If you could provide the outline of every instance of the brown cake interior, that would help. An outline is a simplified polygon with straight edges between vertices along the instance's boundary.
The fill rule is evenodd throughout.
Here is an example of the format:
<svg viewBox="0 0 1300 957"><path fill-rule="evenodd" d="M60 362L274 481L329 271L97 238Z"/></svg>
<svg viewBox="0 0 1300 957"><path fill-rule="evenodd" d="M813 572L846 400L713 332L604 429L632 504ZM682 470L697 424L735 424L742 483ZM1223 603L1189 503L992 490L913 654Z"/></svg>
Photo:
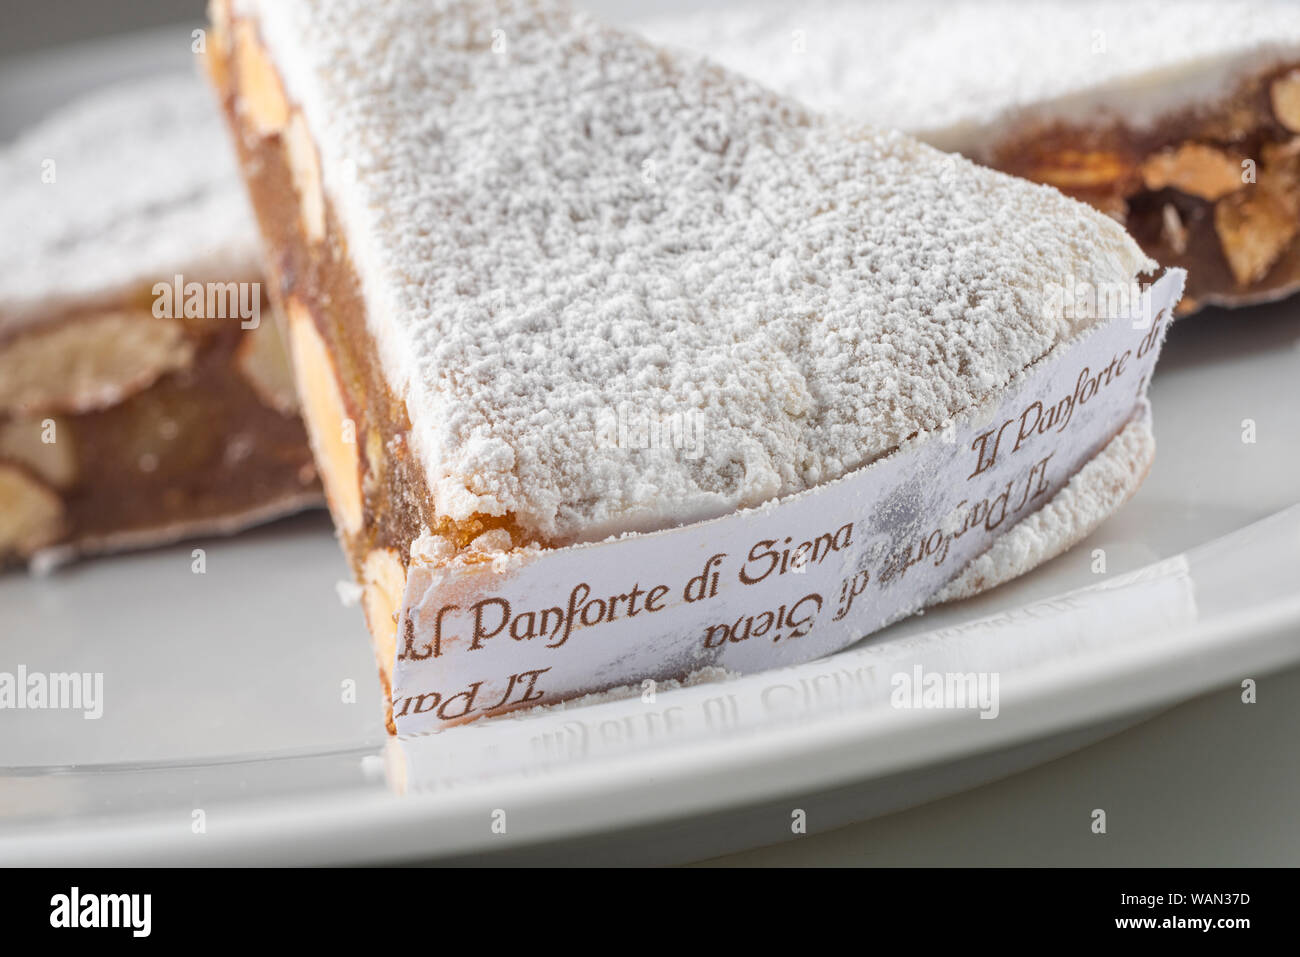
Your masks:
<svg viewBox="0 0 1300 957"><path fill-rule="evenodd" d="M409 445L410 423L405 405L387 382L366 323L366 306L333 205L323 194L316 155L296 107L290 103L252 23L242 18L226 19L219 5L213 8L217 42L209 44L207 66L235 141L238 157L269 256L270 291L286 320L298 390L305 398L304 413L327 496L347 558L363 590L363 602L386 692L390 691L396 622L413 541L426 532L439 535L460 551L487 530L506 529L516 545L529 541L510 516L477 516L456 523L437 512L423 472Z"/></svg>
<svg viewBox="0 0 1300 957"><path fill-rule="evenodd" d="M1248 76L1222 101L1171 114L1148 129L1136 129L1118 120L1100 125L1025 124L1001 140L984 160L1001 170L1056 187L1120 220L1155 261L1188 270L1188 289L1178 311L1185 313L1209 303L1241 304L1278 298L1300 287L1300 97L1300 64L1290 64Z"/></svg>
<svg viewBox="0 0 1300 957"><path fill-rule="evenodd" d="M406 408L387 383L367 327L360 282L350 261L346 240L329 200L321 197L322 235L310 238L303 224L301 175L295 176L283 130L268 135L250 122L238 103L247 93L239 88L236 71L215 66L211 72L217 78L229 78L222 88L224 110L235 135L237 151L258 221L270 253L271 294L290 316L306 313L325 346L347 415L355 433L363 514L360 530L344 530L344 543L354 567L359 570L369 552L379 547L403 550L425 530L440 534L463 546L489 528L514 527L508 519L484 515L458 524L436 513L422 472L406 445L410 426ZM337 497L327 481L327 491L332 501Z"/></svg>
<svg viewBox="0 0 1300 957"><path fill-rule="evenodd" d="M0 341L0 363L8 362L6 400L0 407L0 495L7 518L0 523L0 563L28 558L35 552L53 548L69 555L168 541L186 534L226 530L320 501L319 483L291 393L281 388L282 350L268 303L262 326L245 330L238 318L159 318L153 314L151 289L136 295L21 326ZM141 342L168 341L167 352L135 353L128 336L139 335Z"/></svg>

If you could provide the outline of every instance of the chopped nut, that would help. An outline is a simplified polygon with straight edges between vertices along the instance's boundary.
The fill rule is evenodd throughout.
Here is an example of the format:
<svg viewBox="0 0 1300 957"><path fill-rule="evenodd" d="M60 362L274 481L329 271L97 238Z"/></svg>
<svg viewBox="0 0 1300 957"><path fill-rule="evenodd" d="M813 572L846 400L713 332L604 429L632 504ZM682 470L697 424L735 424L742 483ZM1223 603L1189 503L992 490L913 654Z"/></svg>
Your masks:
<svg viewBox="0 0 1300 957"><path fill-rule="evenodd" d="M367 494L378 489L385 471L384 443L381 433L375 429L367 429L365 440L365 460L363 480L363 487Z"/></svg>
<svg viewBox="0 0 1300 957"><path fill-rule="evenodd" d="M231 48L230 41L230 19L229 0L213 0L209 5L209 17L211 24L202 60L216 90L224 94L228 80L226 69Z"/></svg>
<svg viewBox="0 0 1300 957"><path fill-rule="evenodd" d="M64 511L60 497L34 477L16 466L0 465L0 555L10 554L27 555L56 541L64 530Z"/></svg>
<svg viewBox="0 0 1300 957"><path fill-rule="evenodd" d="M1162 236L1167 245L1178 255L1184 254L1187 248L1188 232L1173 204L1167 203L1162 206Z"/></svg>
<svg viewBox="0 0 1300 957"><path fill-rule="evenodd" d="M286 307L289 330L290 350L303 412L324 487L336 519L345 533L354 534L362 528L363 506L360 481L360 459L355 424L349 418L333 361L307 307L297 297L290 297Z"/></svg>
<svg viewBox="0 0 1300 957"><path fill-rule="evenodd" d="M1270 98L1273 111L1279 122L1292 132L1300 132L1300 69L1296 69L1273 81L1270 90Z"/></svg>
<svg viewBox="0 0 1300 957"><path fill-rule="evenodd" d="M1247 140L1253 132L1269 120L1267 108L1257 102L1256 97L1247 97L1244 101L1239 97L1236 101L1222 105L1221 111L1212 111L1201 118L1198 134L1204 141L1227 143L1237 143Z"/></svg>
<svg viewBox="0 0 1300 957"><path fill-rule="evenodd" d="M1300 228L1295 216L1288 211L1286 202L1267 188L1258 187L1222 198L1215 206L1215 225L1225 257L1238 284L1245 287L1262 279L1285 250Z"/></svg>
<svg viewBox="0 0 1300 957"><path fill-rule="evenodd" d="M276 322L262 322L255 328L244 332L235 354L236 367L264 404L287 416L295 414L298 407L297 397L294 390L292 372Z"/></svg>
<svg viewBox="0 0 1300 957"><path fill-rule="evenodd" d="M53 486L61 488L67 487L75 481L77 468L74 440L68 422L51 418L48 423L41 419L17 418L0 424L0 459L22 465Z"/></svg>
<svg viewBox="0 0 1300 957"><path fill-rule="evenodd" d="M1213 201L1243 188L1241 160L1216 148L1196 143L1186 143L1176 148L1164 150L1148 158L1141 167L1145 187L1152 191L1172 187L1188 194Z"/></svg>
<svg viewBox="0 0 1300 957"><path fill-rule="evenodd" d="M1300 136L1286 142L1266 144L1261 151L1261 165L1258 184L1286 203L1288 208L1293 214L1300 215Z"/></svg>
<svg viewBox="0 0 1300 957"><path fill-rule="evenodd" d="M210 0L208 7L208 15L213 27L213 32L220 35L228 44L231 30L231 0Z"/></svg>
<svg viewBox="0 0 1300 957"><path fill-rule="evenodd" d="M287 162L299 197L299 211L305 234L309 241L315 242L325 238L325 205L319 164L315 147L301 112L295 110L287 126L284 142Z"/></svg>
<svg viewBox="0 0 1300 957"><path fill-rule="evenodd" d="M255 26L247 20L239 20L234 29L235 52L234 58L239 107L250 119L261 135L272 136L283 130L289 119L289 106L278 76L258 38Z"/></svg>
<svg viewBox="0 0 1300 957"><path fill-rule="evenodd" d="M415 564L441 566L453 559L457 551L455 542L444 536L425 531L412 542L410 548L410 561Z"/></svg>
<svg viewBox="0 0 1300 957"><path fill-rule="evenodd" d="M1300 135L1283 142L1277 142L1265 144L1262 149L1262 156L1265 166L1287 163L1295 163L1300 157Z"/></svg>
<svg viewBox="0 0 1300 957"><path fill-rule="evenodd" d="M379 666L386 679L391 681L396 652L398 617L406 586L406 574L396 550L382 548L373 550L367 555L362 568L363 606Z"/></svg>
<svg viewBox="0 0 1300 957"><path fill-rule="evenodd" d="M1062 150L1051 158L1050 162L1042 163L1031 167L1027 172L1028 178L1064 189L1085 189L1117 184L1130 175L1132 166L1121 154L1105 151L1090 151Z"/></svg>
<svg viewBox="0 0 1300 957"><path fill-rule="evenodd" d="M470 543L469 549L474 552L485 555L498 555L510 551L513 546L512 537L507 529L502 528L488 529Z"/></svg>
<svg viewBox="0 0 1300 957"><path fill-rule="evenodd" d="M77 413L108 407L153 384L160 376L190 366L195 349L180 323L142 312L106 314L22 332L0 345L0 413L25 414L50 410Z"/></svg>

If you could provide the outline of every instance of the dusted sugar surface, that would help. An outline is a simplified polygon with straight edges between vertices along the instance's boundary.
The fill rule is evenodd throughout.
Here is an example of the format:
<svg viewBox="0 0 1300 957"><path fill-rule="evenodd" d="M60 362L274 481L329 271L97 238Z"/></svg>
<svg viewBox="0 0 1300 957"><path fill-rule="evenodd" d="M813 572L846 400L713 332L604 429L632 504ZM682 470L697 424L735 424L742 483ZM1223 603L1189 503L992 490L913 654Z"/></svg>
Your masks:
<svg viewBox="0 0 1300 957"><path fill-rule="evenodd" d="M199 281L249 278L259 275L257 233L215 103L196 74L167 73L110 87L70 104L27 131L0 154L0 334L67 309L136 293L180 274Z"/></svg>
<svg viewBox="0 0 1300 957"><path fill-rule="evenodd" d="M510 515L529 534L556 543L700 520L827 482L886 453L912 434L941 427L958 412L997 394L1018 371L1095 320L1044 314L1046 288L1063 282L1124 283L1153 265L1116 223L1057 193L950 157L901 134L841 125L692 55L671 53L550 3L452 3L429 0L238 0L235 12L257 18L262 39L319 146L325 188L342 221L367 302L367 320L393 388L406 401L418 453L440 513L459 521L475 513ZM688 441L646 440L645 420L680 424Z"/></svg>
<svg viewBox="0 0 1300 957"><path fill-rule="evenodd" d="M1042 118L1087 121L1109 112L1140 128L1170 111L1220 98L1237 72L1268 69L1272 63L1300 55L1300 4L1292 0L1097 0L810 0L796 4L762 1L716 5L695 14L647 17L635 25L655 41L696 50L819 109L909 131L941 147L971 151L992 124L1014 119L1027 109Z"/></svg>

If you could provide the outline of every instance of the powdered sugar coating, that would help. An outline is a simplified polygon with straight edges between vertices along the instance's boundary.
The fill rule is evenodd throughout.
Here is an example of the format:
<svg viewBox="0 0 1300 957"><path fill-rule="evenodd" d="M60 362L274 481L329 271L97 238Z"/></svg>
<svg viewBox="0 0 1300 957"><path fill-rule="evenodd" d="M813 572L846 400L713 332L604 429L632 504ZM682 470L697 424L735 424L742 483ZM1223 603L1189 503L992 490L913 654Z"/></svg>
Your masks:
<svg viewBox="0 0 1300 957"><path fill-rule="evenodd" d="M1095 0L810 0L796 4L759 0L755 3L733 2L688 15L648 17L636 26L656 41L695 50L822 110L908 131L937 146L975 155L1000 126L1028 118L1091 122L1109 114L1140 128L1172 111L1218 99L1237 73L1266 70L1274 63L1300 55L1300 5L1290 0Z"/></svg>
<svg viewBox="0 0 1300 957"><path fill-rule="evenodd" d="M1000 390L1018 370L1094 321L1043 314L1045 287L1071 278L1119 284L1154 266L1116 223L1057 193L938 152L901 134L843 126L693 56L669 53L550 3L324 0L240 0L235 9L257 17L264 42L319 146L325 188L345 225L385 372L408 406L414 442L440 511L456 520L478 513L511 515L529 533L555 543L675 525L751 506L837 478ZM666 417L691 412L701 424L698 447L629 447L616 427L623 413Z"/></svg>
<svg viewBox="0 0 1300 957"><path fill-rule="evenodd" d="M111 301L182 274L201 281L251 278L259 276L257 232L212 95L192 73L162 74L110 87L71 103L22 135L0 155L0 333L74 306Z"/></svg>

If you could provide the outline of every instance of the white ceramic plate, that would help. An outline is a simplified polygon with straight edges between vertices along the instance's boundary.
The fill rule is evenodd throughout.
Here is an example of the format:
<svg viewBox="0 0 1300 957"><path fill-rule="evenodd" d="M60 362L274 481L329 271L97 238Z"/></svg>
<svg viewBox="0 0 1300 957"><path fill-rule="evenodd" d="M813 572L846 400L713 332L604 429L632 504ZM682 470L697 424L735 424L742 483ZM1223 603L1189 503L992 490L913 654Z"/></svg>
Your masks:
<svg viewBox="0 0 1300 957"><path fill-rule="evenodd" d="M1283 303L1235 313L1210 310L1174 327L1152 389L1160 454L1149 479L1133 501L1085 543L1023 579L990 594L901 623L828 660L735 681L474 726L395 747L384 737L372 661L358 611L341 607L333 585L347 574L324 514L301 516L229 541L205 541L73 567L46 579L0 576L0 670L103 673L103 717L91 721L74 711L0 711L0 863L243 863L469 859L492 853L524 859L675 861L757 844L759 822L792 793L820 801L822 826L861 819L973 786L1067 752L1207 689L1300 662L1300 511L1281 512L1300 500L1300 306ZM0 137L91 85L188 60L188 33L167 31L0 65ZM971 712L889 708L890 676L917 663L926 669L998 672L999 716L984 721ZM1013 611L1006 619L935 636L933 632ZM1055 603L1054 596L1107 582L1116 586ZM206 573L191 571L195 547L205 549ZM1243 442L1244 420L1254 422L1255 442ZM1105 573L1094 572L1097 548L1105 552ZM506 834L491 825L504 812Z"/></svg>

